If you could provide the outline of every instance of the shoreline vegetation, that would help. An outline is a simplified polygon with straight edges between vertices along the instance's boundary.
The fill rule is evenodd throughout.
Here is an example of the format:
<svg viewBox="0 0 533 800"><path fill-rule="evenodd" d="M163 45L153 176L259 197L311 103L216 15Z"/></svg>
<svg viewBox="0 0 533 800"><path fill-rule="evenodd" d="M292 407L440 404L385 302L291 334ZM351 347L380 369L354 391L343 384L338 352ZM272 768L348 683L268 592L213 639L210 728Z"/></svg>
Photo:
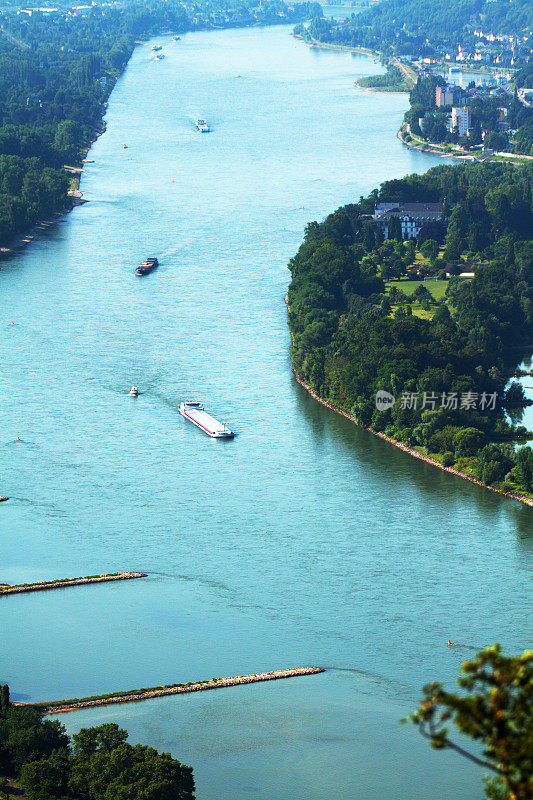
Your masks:
<svg viewBox="0 0 533 800"><path fill-rule="evenodd" d="M85 727L71 737L67 735L65 727L59 720L46 718L30 704L12 703L9 684L2 684L0 691L0 799L17 798L32 800L76 800L129 798L129 800L177 800L195 800L195 788L192 768L181 763L167 752L162 754L152 747L140 744L132 745L127 742L128 732L114 723L105 723L96 727Z"/></svg>
<svg viewBox="0 0 533 800"><path fill-rule="evenodd" d="M503 162L515 164L524 164L533 161L533 157L525 154L518 154L507 152L491 152L482 154L463 149L459 145L455 146L448 146L429 141L419 139L408 130L409 124L404 122L397 133L397 138L408 148L422 153L426 153L440 156L443 158L453 158L462 161L468 161L478 163L492 161ZM411 139L406 139L408 135Z"/></svg>
<svg viewBox="0 0 533 800"><path fill-rule="evenodd" d="M425 455L380 431L374 431L370 427L362 426L354 415L326 400L317 395L309 385L299 377L293 367L293 374L298 384L304 388L312 398L324 406L349 420L373 435L385 441L413 457L450 474L468 481L484 489L486 489L510 499L516 500L528 506L533 507L533 498L529 498L524 496L505 491L485 484L472 476L451 467L447 467L437 460Z"/></svg>
<svg viewBox="0 0 533 800"><path fill-rule="evenodd" d="M387 56L380 50L354 45L347 45L324 42L314 38L304 26L297 26L296 31L292 35L306 43L308 47L315 49L325 49L362 54L371 57L376 61L380 61L386 68L386 74L366 76L359 79L355 84L358 88L379 92L409 92L416 83L417 73L413 67L402 62L393 56Z"/></svg>
<svg viewBox="0 0 533 800"><path fill-rule="evenodd" d="M93 145L106 129L106 122L102 119L101 126L94 131L94 136L81 152L81 167L73 167L65 165L63 169L68 173L69 185L67 192L69 203L65 208L44 219L37 221L29 230L19 233L4 245L0 247L0 266L2 256L9 256L24 248L43 235L62 220L77 207L89 202L83 195L80 186L81 178L83 174L86 157Z"/></svg>
<svg viewBox="0 0 533 800"><path fill-rule="evenodd" d="M66 700L32 703L13 703L14 706L35 708L42 716L69 712L107 705L141 701L166 696L191 693L254 683L285 679L319 674L325 672L324 668L313 666L308 666L223 678L213 678L208 680L138 689L124 692L117 692L82 698L77 698Z"/></svg>
<svg viewBox="0 0 533 800"><path fill-rule="evenodd" d="M5 595L35 592L66 588L72 586L126 580L147 577L147 574L142 572L126 571L127 572L107 573L86 576L51 580L12 585L0 583L0 596Z"/></svg>

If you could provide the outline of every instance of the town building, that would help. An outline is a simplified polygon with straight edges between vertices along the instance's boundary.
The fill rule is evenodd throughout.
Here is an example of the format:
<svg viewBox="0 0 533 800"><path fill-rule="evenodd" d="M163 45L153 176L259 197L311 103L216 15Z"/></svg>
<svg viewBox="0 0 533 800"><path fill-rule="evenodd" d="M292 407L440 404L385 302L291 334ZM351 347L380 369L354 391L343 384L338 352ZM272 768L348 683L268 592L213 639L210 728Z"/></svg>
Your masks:
<svg viewBox="0 0 533 800"><path fill-rule="evenodd" d="M469 106L459 107L454 106L452 109L450 121L450 131L457 131L460 136L467 136L471 127L471 110Z"/></svg>
<svg viewBox="0 0 533 800"><path fill-rule="evenodd" d="M426 223L440 221L443 213L443 205L440 203L389 203L385 202L376 204L375 213L373 217L383 232L386 239L388 236L388 226L392 217L399 217L401 225L402 236L403 240L416 238L422 228Z"/></svg>
<svg viewBox="0 0 533 800"><path fill-rule="evenodd" d="M460 101L460 89L454 85L436 86L436 106L439 107L459 105Z"/></svg>

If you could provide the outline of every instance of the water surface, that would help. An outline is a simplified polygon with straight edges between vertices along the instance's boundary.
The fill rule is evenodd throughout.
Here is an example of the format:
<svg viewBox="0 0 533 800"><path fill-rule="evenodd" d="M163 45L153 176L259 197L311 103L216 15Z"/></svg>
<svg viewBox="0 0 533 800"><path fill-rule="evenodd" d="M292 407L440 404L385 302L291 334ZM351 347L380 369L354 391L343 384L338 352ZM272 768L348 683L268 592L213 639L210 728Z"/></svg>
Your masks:
<svg viewBox="0 0 533 800"><path fill-rule="evenodd" d="M353 87L357 77L383 70L366 56L307 48L284 28L193 33L175 43L161 36L166 60L155 61L149 45L138 48L110 100L106 133L93 146L81 185L89 203L75 210L52 233L5 263L1 271L0 490L12 499L1 506L1 581L14 582L132 569L149 572L148 579L3 599L2 608L1 676L19 699L57 698L309 664L332 668L323 675L64 716L70 730L112 719L129 728L132 738L170 751L194 766L200 800L323 800L324 795L344 800L464 800L483 796L478 772L453 755L434 753L415 733L397 721L415 705L420 686L432 678L453 681L461 661L495 640L512 652L525 647L532 511L419 463L319 406L296 384L290 372L285 306L288 259L296 252L306 223L364 195L385 179L425 170L442 160L404 148L395 135L408 102L406 95L368 93ZM178 415L179 401L194 396L239 432L234 442L212 441ZM132 274L140 259L157 254L162 266L142 280ZM213 131L203 136L193 127L196 117L206 117ZM139 399L126 395L133 382L141 388Z"/></svg>

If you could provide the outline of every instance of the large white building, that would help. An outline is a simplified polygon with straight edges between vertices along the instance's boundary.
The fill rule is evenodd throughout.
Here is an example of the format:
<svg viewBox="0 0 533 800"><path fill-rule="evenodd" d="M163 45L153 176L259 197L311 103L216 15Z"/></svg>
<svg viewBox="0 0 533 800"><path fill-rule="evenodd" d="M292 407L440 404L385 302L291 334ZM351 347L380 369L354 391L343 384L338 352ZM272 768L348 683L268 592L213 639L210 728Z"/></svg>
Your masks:
<svg viewBox="0 0 533 800"><path fill-rule="evenodd" d="M460 136L467 136L471 127L471 110L469 106L459 107L454 106L452 109L450 121L450 131L458 131Z"/></svg>
<svg viewBox="0 0 533 800"><path fill-rule="evenodd" d="M392 217L398 217L400 220L402 236L404 240L418 237L419 232L426 223L440 221L443 213L443 204L439 203L399 203L384 202L377 203L375 211L374 218L382 230L386 239L388 236L388 226L389 222Z"/></svg>

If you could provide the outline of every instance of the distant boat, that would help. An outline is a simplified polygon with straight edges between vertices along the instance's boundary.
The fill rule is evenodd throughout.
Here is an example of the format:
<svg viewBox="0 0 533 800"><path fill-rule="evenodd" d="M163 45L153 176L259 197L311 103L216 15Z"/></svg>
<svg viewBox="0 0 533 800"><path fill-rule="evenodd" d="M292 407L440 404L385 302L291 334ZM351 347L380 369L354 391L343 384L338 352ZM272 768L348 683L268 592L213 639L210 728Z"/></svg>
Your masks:
<svg viewBox="0 0 533 800"><path fill-rule="evenodd" d="M129 396L133 397L137 397L139 393L138 390L139 389L135 386L132 386L129 392Z"/></svg>
<svg viewBox="0 0 533 800"><path fill-rule="evenodd" d="M155 45L150 49L155 52L162 50L162 45Z"/></svg>
<svg viewBox="0 0 533 800"><path fill-rule="evenodd" d="M123 149L128 149L128 145L126 144L124 144L123 147Z"/></svg>
<svg viewBox="0 0 533 800"><path fill-rule="evenodd" d="M179 41L181 37L179 36L173 36L172 39L174 41Z"/></svg>
<svg viewBox="0 0 533 800"><path fill-rule="evenodd" d="M148 258L139 265L135 271L135 275L143 276L148 274L156 268L158 267L159 263L157 258Z"/></svg>
<svg viewBox="0 0 533 800"><path fill-rule="evenodd" d="M206 121L202 119L197 119L196 124L196 126L199 132L205 133L210 131L210 129Z"/></svg>
<svg viewBox="0 0 533 800"><path fill-rule="evenodd" d="M155 56L156 60L162 60L166 57L162 54L159 54Z"/></svg>

